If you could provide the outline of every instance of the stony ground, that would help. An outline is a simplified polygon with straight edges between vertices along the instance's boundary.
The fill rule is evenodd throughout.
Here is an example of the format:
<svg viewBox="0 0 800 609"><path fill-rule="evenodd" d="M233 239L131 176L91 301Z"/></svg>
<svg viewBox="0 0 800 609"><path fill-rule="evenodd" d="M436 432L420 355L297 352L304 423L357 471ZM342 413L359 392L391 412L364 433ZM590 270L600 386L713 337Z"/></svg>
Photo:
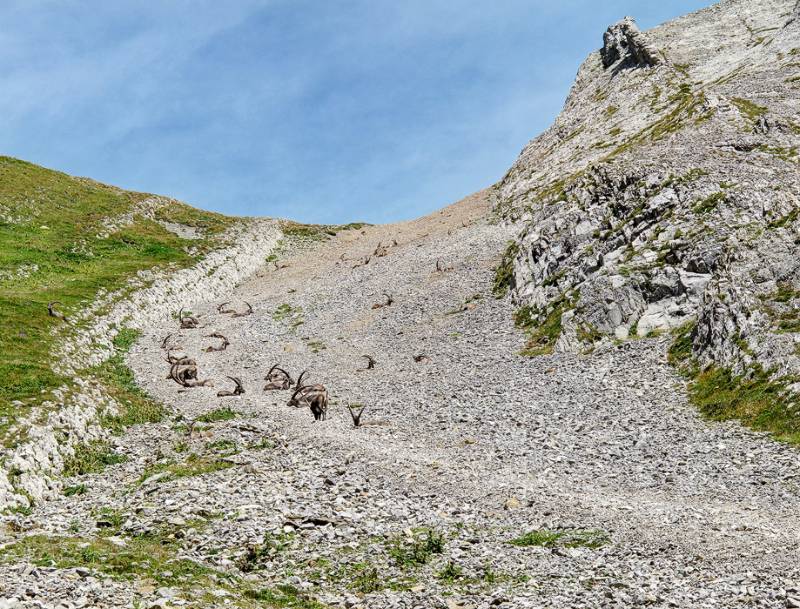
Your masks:
<svg viewBox="0 0 800 609"><path fill-rule="evenodd" d="M487 200L480 194L419 221L347 231L313 247L291 249L225 298L240 309L251 302L254 314L237 318L217 313L216 304L194 308L204 327L175 334L181 349L197 359L201 377L213 379L216 386L183 390L167 378L162 339L177 328L168 317L145 333L128 358L140 384L172 409L166 422L133 428L114 442L127 461L65 482L79 491L8 519L4 545L75 537L87 567L69 568L52 553L8 561L0 568L0 607L235 606L454 607L800 607L800 519L800 452L733 425L701 421L686 401L682 382L665 362L666 339L632 341L583 356L561 354L530 359L518 355L525 339L513 325L511 303L491 297L492 270L516 228L493 224ZM315 423L309 410L287 407L288 392L262 392L266 371L278 361L295 376L303 369L332 392L329 420ZM99 542L123 554L145 542L173 553L154 569L109 574L108 561L85 556ZM230 387L225 375L241 377L247 392L240 397L216 397L217 390ZM204 352L216 331L232 342L225 352ZM362 427L354 429L346 405L366 405ZM378 362L373 370L364 370L366 353ZM372 255L379 244L387 247L385 257Z"/></svg>

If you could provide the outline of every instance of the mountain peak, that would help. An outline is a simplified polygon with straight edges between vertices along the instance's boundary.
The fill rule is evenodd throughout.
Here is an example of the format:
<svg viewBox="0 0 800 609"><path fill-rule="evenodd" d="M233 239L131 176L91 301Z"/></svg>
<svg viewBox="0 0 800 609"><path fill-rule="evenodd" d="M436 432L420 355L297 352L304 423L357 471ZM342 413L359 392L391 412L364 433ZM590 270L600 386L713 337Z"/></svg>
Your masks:
<svg viewBox="0 0 800 609"><path fill-rule="evenodd" d="M610 26L604 35L604 45L600 52L604 68L616 71L646 67L651 67L663 63L657 52L649 43L646 37L639 29L633 17L627 16L625 18Z"/></svg>

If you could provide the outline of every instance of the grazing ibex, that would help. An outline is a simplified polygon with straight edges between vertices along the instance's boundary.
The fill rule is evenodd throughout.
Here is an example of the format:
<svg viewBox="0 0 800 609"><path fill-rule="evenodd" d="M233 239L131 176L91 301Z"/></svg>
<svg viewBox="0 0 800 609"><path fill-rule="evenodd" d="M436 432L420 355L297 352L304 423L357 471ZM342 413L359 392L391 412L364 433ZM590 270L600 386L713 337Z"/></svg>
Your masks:
<svg viewBox="0 0 800 609"><path fill-rule="evenodd" d="M386 299L386 303L379 303L373 304L372 308L373 310L378 309L385 307L391 306L394 301L391 295L384 292L383 295Z"/></svg>
<svg viewBox="0 0 800 609"><path fill-rule="evenodd" d="M210 380L198 380L197 375L197 368L196 361L187 357L182 357L172 362L170 373L168 377L172 379L181 386L185 387L214 386Z"/></svg>
<svg viewBox="0 0 800 609"><path fill-rule="evenodd" d="M182 306L178 314L178 318L180 325L180 329L194 329L199 327L199 322L198 318L189 314L184 315Z"/></svg>
<svg viewBox="0 0 800 609"><path fill-rule="evenodd" d="M50 316L63 321L67 321L66 316L62 313L56 310L54 307L61 304L59 301L53 301L48 304L48 312L49 316Z"/></svg>
<svg viewBox="0 0 800 609"><path fill-rule="evenodd" d="M245 390L241 379L237 377L227 376L227 378L233 381L235 385L235 389L231 391L227 390L222 390L217 393L217 397L238 396L244 394Z"/></svg>
<svg viewBox="0 0 800 609"><path fill-rule="evenodd" d="M327 390L324 386L319 384L309 385L302 385L302 378L308 372L304 371L298 379L295 391L287 403L289 407L299 407L305 404L308 405L316 421L327 419L327 414L329 397Z"/></svg>
<svg viewBox="0 0 800 609"><path fill-rule="evenodd" d="M264 380L269 381L264 387L264 391L277 390L286 390L290 389L294 381L288 373L276 364L269 371Z"/></svg>
<svg viewBox="0 0 800 609"><path fill-rule="evenodd" d="M203 350L206 352L214 352L225 351L230 344L229 340L223 335L218 333L213 333L204 337L216 338L222 340L221 346L210 346Z"/></svg>
<svg viewBox="0 0 800 609"><path fill-rule="evenodd" d="M367 360L367 364L365 369L363 370L370 370L374 369L376 363L377 363L375 359L371 356L366 354L361 356L361 357L366 359Z"/></svg>

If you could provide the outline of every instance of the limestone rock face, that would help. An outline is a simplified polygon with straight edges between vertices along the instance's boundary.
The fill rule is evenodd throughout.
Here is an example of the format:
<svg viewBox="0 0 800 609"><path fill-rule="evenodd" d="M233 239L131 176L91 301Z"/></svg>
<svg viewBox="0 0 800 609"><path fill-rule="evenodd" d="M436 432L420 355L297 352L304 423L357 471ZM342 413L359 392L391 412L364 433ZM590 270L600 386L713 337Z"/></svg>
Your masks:
<svg viewBox="0 0 800 609"><path fill-rule="evenodd" d="M645 37L640 31L632 17L625 17L624 19L608 28L604 36L604 45L600 52L605 69L613 68L619 70L629 68L648 67L657 65L662 62L655 51L648 43Z"/></svg>
<svg viewBox="0 0 800 609"><path fill-rule="evenodd" d="M694 354L700 361L745 372L755 363L782 375L800 373L800 94L800 5L794 0L728 0L641 34L630 17L608 28L603 48L584 61L562 112L551 128L531 142L495 189L498 213L520 227L514 248L512 297L536 324L561 310L561 334L554 349L581 352L599 342L667 331L692 321Z"/></svg>

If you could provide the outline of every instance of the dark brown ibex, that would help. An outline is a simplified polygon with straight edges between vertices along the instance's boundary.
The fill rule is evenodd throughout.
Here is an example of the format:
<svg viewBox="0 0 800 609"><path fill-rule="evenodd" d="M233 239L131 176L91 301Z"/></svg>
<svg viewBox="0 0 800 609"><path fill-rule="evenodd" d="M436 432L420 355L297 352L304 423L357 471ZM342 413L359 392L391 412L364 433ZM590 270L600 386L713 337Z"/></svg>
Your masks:
<svg viewBox="0 0 800 609"><path fill-rule="evenodd" d="M308 405L314 417L315 421L326 420L328 407L329 396L326 388L322 384L306 385L302 385L302 379L308 371L304 371L299 377L294 393L286 404L291 407L299 407L305 404Z"/></svg>
<svg viewBox="0 0 800 609"><path fill-rule="evenodd" d="M189 314L184 315L182 306L178 314L178 318L180 325L180 329L194 329L199 327L199 322L198 318Z"/></svg>
<svg viewBox="0 0 800 609"><path fill-rule="evenodd" d="M215 338L222 340L221 346L210 346L203 350L206 352L216 352L225 351L230 344L229 340L223 335L218 333L213 333L209 335L204 336L206 337Z"/></svg>
<svg viewBox="0 0 800 609"><path fill-rule="evenodd" d="M276 364L269 371L264 380L269 381L264 387L264 391L277 390L286 390L290 389L294 381L288 373Z"/></svg>
<svg viewBox="0 0 800 609"><path fill-rule="evenodd" d="M383 294L386 299L386 303L377 303L372 306L372 310L379 309L385 307L391 306L394 301L391 295L384 292Z"/></svg>
<svg viewBox="0 0 800 609"><path fill-rule="evenodd" d="M58 301L53 301L48 304L48 312L49 316L50 316L63 321L68 321L65 315L54 308L56 304L57 305L62 304Z"/></svg>
<svg viewBox="0 0 800 609"><path fill-rule="evenodd" d="M175 382L184 387L213 386L213 383L209 380L198 380L197 375L197 368L195 360L186 357L175 360L172 364L168 378L172 378Z"/></svg>
<svg viewBox="0 0 800 609"><path fill-rule="evenodd" d="M361 426L361 417L366 407L365 405L361 405L360 411L356 412L354 411L351 405L347 406L351 416L353 423L355 429Z"/></svg>
<svg viewBox="0 0 800 609"><path fill-rule="evenodd" d="M227 376L227 378L233 381L236 387L231 391L227 390L222 390L217 393L217 397L239 396L245 393L245 390L241 379L237 377Z"/></svg>
<svg viewBox="0 0 800 609"><path fill-rule="evenodd" d="M423 354L417 354L419 355L414 355L413 358L416 363L423 363L429 361L430 359L427 355Z"/></svg>

